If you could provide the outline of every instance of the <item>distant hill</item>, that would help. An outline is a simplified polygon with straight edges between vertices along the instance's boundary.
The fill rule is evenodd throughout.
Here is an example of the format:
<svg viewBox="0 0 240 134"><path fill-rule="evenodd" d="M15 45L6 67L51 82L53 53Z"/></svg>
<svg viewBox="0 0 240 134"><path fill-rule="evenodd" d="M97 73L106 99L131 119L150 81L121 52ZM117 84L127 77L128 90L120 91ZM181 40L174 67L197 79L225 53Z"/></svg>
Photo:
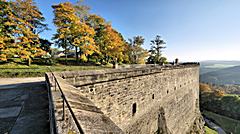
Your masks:
<svg viewBox="0 0 240 134"><path fill-rule="evenodd" d="M229 67L222 69L217 69L214 71L210 71L206 73L202 73L200 76L200 80L201 82L210 83L221 85L228 84L240 84L240 66L232 66L234 67Z"/></svg>
<svg viewBox="0 0 240 134"><path fill-rule="evenodd" d="M204 61L200 62L200 74L202 74L215 71L222 69L236 66L240 66L240 61L220 61L214 60L210 60L208 61Z"/></svg>

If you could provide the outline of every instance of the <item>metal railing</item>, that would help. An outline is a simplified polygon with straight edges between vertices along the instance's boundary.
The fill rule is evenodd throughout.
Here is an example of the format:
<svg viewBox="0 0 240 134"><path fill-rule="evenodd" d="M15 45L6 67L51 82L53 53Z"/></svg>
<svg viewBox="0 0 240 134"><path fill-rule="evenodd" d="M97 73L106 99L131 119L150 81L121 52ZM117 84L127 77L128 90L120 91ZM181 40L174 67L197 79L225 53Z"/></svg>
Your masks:
<svg viewBox="0 0 240 134"><path fill-rule="evenodd" d="M52 75L52 81L54 81L54 90L57 91L57 86L61 94L62 102L62 109L63 107L62 111L63 109L62 116L62 121L66 120L65 119L65 102L68 109L69 110L71 115L73 118L74 122L76 125L80 133L80 134L84 134L84 132L77 119L74 113L69 104L69 103L66 98L62 90L60 84L59 86L59 82L58 82L56 77L55 76L53 72L50 68L48 68L50 71ZM52 102L54 101L52 100L51 100ZM52 99L52 96L51 97Z"/></svg>
<svg viewBox="0 0 240 134"><path fill-rule="evenodd" d="M46 77L48 77L47 74L45 74L47 87L48 91L49 105L49 114L50 128L50 134L57 134L56 123L56 121L54 111L55 111L54 108L52 95L50 82L49 78Z"/></svg>

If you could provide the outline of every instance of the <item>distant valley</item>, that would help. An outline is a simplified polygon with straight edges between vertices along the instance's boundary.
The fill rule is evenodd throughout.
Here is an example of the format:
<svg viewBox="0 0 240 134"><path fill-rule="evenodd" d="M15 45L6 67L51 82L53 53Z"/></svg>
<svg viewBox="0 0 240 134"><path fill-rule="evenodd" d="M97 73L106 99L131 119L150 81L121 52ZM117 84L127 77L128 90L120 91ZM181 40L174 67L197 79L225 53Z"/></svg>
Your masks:
<svg viewBox="0 0 240 134"><path fill-rule="evenodd" d="M224 131L228 133L239 134L240 132L240 113L239 115L240 106L240 61L204 61L200 63L200 106L203 116L208 119L209 119L220 126ZM208 84L202 84L206 82Z"/></svg>
<svg viewBox="0 0 240 134"><path fill-rule="evenodd" d="M202 63L201 61L200 72L200 81L206 83L216 84L218 85L235 84L240 84L240 61L203 61Z"/></svg>

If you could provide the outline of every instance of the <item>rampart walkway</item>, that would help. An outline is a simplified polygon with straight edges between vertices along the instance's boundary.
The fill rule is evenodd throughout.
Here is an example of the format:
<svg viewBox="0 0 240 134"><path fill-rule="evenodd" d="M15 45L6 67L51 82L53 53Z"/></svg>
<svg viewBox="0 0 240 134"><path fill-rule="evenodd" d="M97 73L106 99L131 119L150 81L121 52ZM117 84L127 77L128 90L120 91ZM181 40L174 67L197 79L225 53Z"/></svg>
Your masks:
<svg viewBox="0 0 240 134"><path fill-rule="evenodd" d="M14 78L6 79L0 78L0 134L5 133L16 134L20 133L29 134L49 134L48 109L48 94L47 90L45 86L44 78Z"/></svg>

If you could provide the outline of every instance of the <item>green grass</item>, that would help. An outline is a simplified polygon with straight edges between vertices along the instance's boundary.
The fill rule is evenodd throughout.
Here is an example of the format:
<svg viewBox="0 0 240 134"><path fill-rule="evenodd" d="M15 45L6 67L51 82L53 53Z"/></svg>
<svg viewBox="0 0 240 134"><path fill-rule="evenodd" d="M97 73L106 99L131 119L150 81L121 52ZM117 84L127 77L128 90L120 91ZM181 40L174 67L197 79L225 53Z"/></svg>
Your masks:
<svg viewBox="0 0 240 134"><path fill-rule="evenodd" d="M67 71L84 70L91 70L102 69L105 67L99 66L75 66L57 65L52 66L40 65L32 65L30 66L17 64L10 63L12 64L6 64L0 65L0 77L5 77L3 78L10 77L43 77L45 73L45 72L49 72L48 66L49 67L50 67L52 71Z"/></svg>
<svg viewBox="0 0 240 134"><path fill-rule="evenodd" d="M204 126L204 128L206 132L206 134L218 134L217 131L214 130L209 128L210 127Z"/></svg>
<svg viewBox="0 0 240 134"><path fill-rule="evenodd" d="M233 119L228 117L224 116L211 112L208 111L204 111L203 114L207 117L214 120L214 121L222 127L225 131L229 132L233 132L235 134L239 134L240 132L240 121L236 120Z"/></svg>

